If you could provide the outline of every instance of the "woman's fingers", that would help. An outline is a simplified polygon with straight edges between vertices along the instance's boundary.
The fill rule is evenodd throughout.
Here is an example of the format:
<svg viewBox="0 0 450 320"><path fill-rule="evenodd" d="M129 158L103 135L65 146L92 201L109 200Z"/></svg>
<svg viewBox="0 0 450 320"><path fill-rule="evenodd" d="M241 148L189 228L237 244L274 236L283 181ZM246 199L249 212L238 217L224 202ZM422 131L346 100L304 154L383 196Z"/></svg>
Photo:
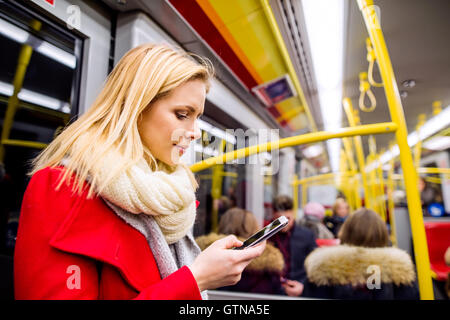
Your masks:
<svg viewBox="0 0 450 320"><path fill-rule="evenodd" d="M241 246L243 243L234 236L231 235L216 241L199 255L190 266L191 271L198 284L199 290L212 289L223 286L234 284L240 280L242 272L249 263L255 258L261 255L265 248L265 242L253 247L240 250L230 250L231 248Z"/></svg>
<svg viewBox="0 0 450 320"><path fill-rule="evenodd" d="M244 264L244 268L254 259L260 256L263 252L265 248L265 242L262 243L257 245L257 246L244 249L245 250L236 250L236 254L238 262Z"/></svg>
<svg viewBox="0 0 450 320"><path fill-rule="evenodd" d="M217 241L215 242L219 245L226 249L230 249L235 247L239 247L242 246L243 242L237 239L236 236L232 235L231 235Z"/></svg>

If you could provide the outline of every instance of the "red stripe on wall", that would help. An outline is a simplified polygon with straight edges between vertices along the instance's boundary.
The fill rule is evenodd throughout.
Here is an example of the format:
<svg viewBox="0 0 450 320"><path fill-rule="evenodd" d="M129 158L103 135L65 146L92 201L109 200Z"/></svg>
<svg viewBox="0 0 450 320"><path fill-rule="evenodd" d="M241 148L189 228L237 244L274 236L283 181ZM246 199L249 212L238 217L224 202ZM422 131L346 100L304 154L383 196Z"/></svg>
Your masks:
<svg viewBox="0 0 450 320"><path fill-rule="evenodd" d="M227 65L242 82L246 86L248 91L251 92L251 88L259 85L232 49L206 14L195 0L168 0L173 6L183 17L190 25L216 53ZM273 106L267 109L276 120L280 115L279 111ZM281 122L282 127L287 125L286 119Z"/></svg>

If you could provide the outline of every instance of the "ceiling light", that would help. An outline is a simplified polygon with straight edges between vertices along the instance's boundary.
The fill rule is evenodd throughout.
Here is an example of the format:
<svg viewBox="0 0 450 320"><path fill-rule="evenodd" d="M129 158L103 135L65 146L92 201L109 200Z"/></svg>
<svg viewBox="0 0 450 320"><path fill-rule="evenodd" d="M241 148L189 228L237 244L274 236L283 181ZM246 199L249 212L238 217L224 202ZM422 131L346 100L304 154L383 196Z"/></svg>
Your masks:
<svg viewBox="0 0 450 320"><path fill-rule="evenodd" d="M13 85L7 83L1 82L0 83L0 94L7 96L12 96L14 89Z"/></svg>
<svg viewBox="0 0 450 320"><path fill-rule="evenodd" d="M18 95L18 98L23 101L55 110L58 110L66 113L70 113L70 107L69 103L39 93L29 90L22 88ZM10 97L13 93L14 89L13 85L4 82L0 82L0 94Z"/></svg>
<svg viewBox="0 0 450 320"><path fill-rule="evenodd" d="M322 167L319 171L319 172L324 174L329 172L330 168L327 166Z"/></svg>
<svg viewBox="0 0 450 320"><path fill-rule="evenodd" d="M429 119L420 129L419 131L415 131L409 134L407 139L409 147L412 148L419 140L424 141L428 138L440 131L450 126L450 105L443 110L438 114ZM390 150L381 155L380 160L381 164L385 163L399 155L399 149L397 144Z"/></svg>
<svg viewBox="0 0 450 320"><path fill-rule="evenodd" d="M324 123L324 129L327 131L334 131L341 128L342 116L342 92L344 52L344 4L343 0L335 0L331 1L323 0L303 0L302 4L304 16L311 52L315 77L317 81L317 85L322 116ZM327 140L327 146L331 168L333 172L337 172L339 168L340 144L340 139Z"/></svg>
<svg viewBox="0 0 450 320"><path fill-rule="evenodd" d="M406 91L400 91L400 95L402 99L404 99L408 96L408 92Z"/></svg>
<svg viewBox="0 0 450 320"><path fill-rule="evenodd" d="M411 88L415 87L416 83L414 79L413 81L412 79L410 80L406 80L402 82L403 87L407 88Z"/></svg>
<svg viewBox="0 0 450 320"><path fill-rule="evenodd" d="M73 69L75 69L76 65L76 57L72 54L61 49L53 45L48 42L39 39L38 44L34 49L40 53ZM0 19L0 34L22 44L28 43L31 37L34 37L26 31L4 20Z"/></svg>
<svg viewBox="0 0 450 320"><path fill-rule="evenodd" d="M321 145L315 144L317 145L312 145L306 148L302 151L303 155L307 158L314 158L318 156L323 153L323 148Z"/></svg>
<svg viewBox="0 0 450 320"><path fill-rule="evenodd" d="M214 136L218 137L230 143L235 144L236 144L236 137L218 128L213 126L205 121L198 119L197 121L200 129L209 133Z"/></svg>
<svg viewBox="0 0 450 320"><path fill-rule="evenodd" d="M26 89L23 89L19 92L18 97L19 99L25 101L30 102L30 103L46 107L54 110L58 110L62 108L62 103L60 100L46 96L47 95L40 94Z"/></svg>
<svg viewBox="0 0 450 320"><path fill-rule="evenodd" d="M76 65L76 57L73 55L47 42L43 41L40 45L35 48L35 50L42 54L67 66L71 68L71 69L75 69Z"/></svg>
<svg viewBox="0 0 450 320"><path fill-rule="evenodd" d="M446 150L450 148L450 136L437 136L423 143L423 148L429 149L430 150L441 151Z"/></svg>
<svg viewBox="0 0 450 320"><path fill-rule="evenodd" d="M4 20L0 19L0 34L1 34L8 38L12 40L23 44L23 43L27 42L29 37L29 33L26 31L12 24L7 22Z"/></svg>

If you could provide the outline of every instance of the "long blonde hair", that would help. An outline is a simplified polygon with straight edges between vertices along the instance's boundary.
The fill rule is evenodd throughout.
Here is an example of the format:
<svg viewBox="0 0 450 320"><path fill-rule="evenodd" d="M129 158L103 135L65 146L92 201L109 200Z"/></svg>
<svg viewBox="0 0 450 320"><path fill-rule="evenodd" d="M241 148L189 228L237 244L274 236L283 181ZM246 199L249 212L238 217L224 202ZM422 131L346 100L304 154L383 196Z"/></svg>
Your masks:
<svg viewBox="0 0 450 320"><path fill-rule="evenodd" d="M89 110L71 124L48 145L32 162L32 169L29 173L30 177L39 170L49 166L54 167L58 166L63 158L68 157L68 162L56 189L60 188L65 180L69 186L72 174L76 172L76 180L72 188L73 193L77 190L82 195L84 182L89 177L90 186L88 194L88 198L92 197L94 193L100 193L108 184L125 170L136 164L140 159L144 158L153 170L158 170L158 163L152 155L149 149L142 143L137 124L139 118L146 108L158 99L169 94L174 89L185 82L198 79L204 81L208 92L209 86L209 81L213 75L213 69L211 63L205 59L165 45L143 44L129 51L119 62L108 77L102 90ZM108 177L100 181L100 171L106 164L109 172ZM198 186L191 171L185 166L189 173L194 187ZM104 162L107 154L113 157L114 161Z"/></svg>

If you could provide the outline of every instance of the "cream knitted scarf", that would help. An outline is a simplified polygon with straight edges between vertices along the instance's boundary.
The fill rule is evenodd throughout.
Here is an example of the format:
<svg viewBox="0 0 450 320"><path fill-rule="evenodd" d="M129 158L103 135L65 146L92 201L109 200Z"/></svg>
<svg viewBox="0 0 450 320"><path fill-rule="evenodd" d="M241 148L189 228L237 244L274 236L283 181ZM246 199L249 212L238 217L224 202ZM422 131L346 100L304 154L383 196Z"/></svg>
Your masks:
<svg viewBox="0 0 450 320"><path fill-rule="evenodd" d="M189 170L185 165L178 165L174 171L170 172L161 165L161 170L153 171L145 160L141 159L139 162L110 183L107 186L104 190L100 191L100 196L104 199L130 213L137 215L141 213L152 216L157 223L168 244L172 244L183 238L190 230L194 223L196 215L195 192L187 170ZM106 158L104 168L100 173L100 180L105 179L108 172L108 163L112 160L111 156ZM70 158L67 156L62 159L61 164L66 166ZM90 175L87 180L90 181Z"/></svg>
<svg viewBox="0 0 450 320"><path fill-rule="evenodd" d="M148 215L152 215L159 226L168 244L174 243L184 237L192 227L194 223L196 214L195 195L194 188L187 172L188 168L179 164L173 172L169 172L165 170L152 171L147 162L142 158L138 163L122 174L106 187L100 194L103 198L120 207L126 211L135 214L143 213Z"/></svg>

